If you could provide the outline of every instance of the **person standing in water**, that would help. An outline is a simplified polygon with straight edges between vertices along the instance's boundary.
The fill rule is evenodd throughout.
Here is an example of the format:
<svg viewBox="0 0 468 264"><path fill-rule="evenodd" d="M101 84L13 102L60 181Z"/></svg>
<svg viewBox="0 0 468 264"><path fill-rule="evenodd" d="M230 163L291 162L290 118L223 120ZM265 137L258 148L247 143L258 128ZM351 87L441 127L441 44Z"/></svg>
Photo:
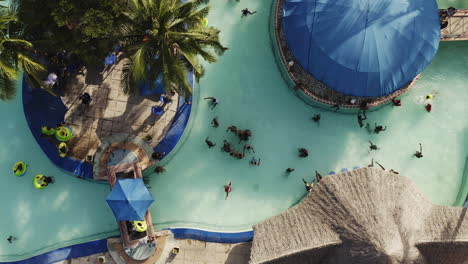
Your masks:
<svg viewBox="0 0 468 264"><path fill-rule="evenodd" d="M422 149L422 145L423 144L419 143L420 149L418 152L417 150L416 153L413 155L418 158L422 158L423 156Z"/></svg>
<svg viewBox="0 0 468 264"><path fill-rule="evenodd" d="M317 171L315 171L315 176L318 184L322 179L324 177Z"/></svg>
<svg viewBox="0 0 468 264"><path fill-rule="evenodd" d="M228 197L230 192L232 191L231 184L231 182L229 182L229 184L224 186L224 190L226 194L225 199L226 201Z"/></svg>
<svg viewBox="0 0 468 264"><path fill-rule="evenodd" d="M307 192L311 192L314 185L314 184L313 182L309 183L302 178L302 180L305 185L306 190Z"/></svg>
<svg viewBox="0 0 468 264"><path fill-rule="evenodd" d="M243 150L245 154L245 150L251 150L254 154L255 152L255 151L253 147L254 146L249 145L251 144L246 144L243 149Z"/></svg>
<svg viewBox="0 0 468 264"><path fill-rule="evenodd" d="M362 128L364 126L363 123L364 120L367 120L366 111L363 111L363 115L361 115L360 111L357 116L359 126Z"/></svg>
<svg viewBox="0 0 468 264"><path fill-rule="evenodd" d="M289 174L288 175L292 172L296 170L292 168L287 168L285 172L287 173L285 174Z"/></svg>

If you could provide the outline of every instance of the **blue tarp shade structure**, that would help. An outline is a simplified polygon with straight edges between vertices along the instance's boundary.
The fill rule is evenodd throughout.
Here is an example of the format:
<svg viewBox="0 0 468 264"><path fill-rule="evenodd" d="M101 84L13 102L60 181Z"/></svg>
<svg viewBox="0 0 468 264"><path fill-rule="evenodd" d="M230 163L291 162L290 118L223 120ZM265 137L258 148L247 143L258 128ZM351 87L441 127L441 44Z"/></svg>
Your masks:
<svg viewBox="0 0 468 264"><path fill-rule="evenodd" d="M440 37L440 27L436 0L285 0L284 4L283 21L284 30L288 45L295 57L305 70L334 90L347 95L370 97L387 95L405 86L419 74L432 60L438 48Z"/></svg>
<svg viewBox="0 0 468 264"><path fill-rule="evenodd" d="M145 185L142 179L118 179L111 192L107 197L106 201L112 210L115 216L118 221L128 221L143 220L146 212L154 200Z"/></svg>

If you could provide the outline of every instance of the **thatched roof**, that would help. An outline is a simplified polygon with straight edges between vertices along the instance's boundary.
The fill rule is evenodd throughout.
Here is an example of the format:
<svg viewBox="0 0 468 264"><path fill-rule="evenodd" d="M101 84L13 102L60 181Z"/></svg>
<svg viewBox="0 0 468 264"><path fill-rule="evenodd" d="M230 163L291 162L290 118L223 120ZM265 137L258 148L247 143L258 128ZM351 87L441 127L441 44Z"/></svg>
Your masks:
<svg viewBox="0 0 468 264"><path fill-rule="evenodd" d="M356 263L422 263L453 264L468 263L468 219L467 208L434 205L422 195L408 178L373 168L365 168L325 177L315 189L299 204L276 216L254 225L254 236L251 254L251 264L264 263Z"/></svg>

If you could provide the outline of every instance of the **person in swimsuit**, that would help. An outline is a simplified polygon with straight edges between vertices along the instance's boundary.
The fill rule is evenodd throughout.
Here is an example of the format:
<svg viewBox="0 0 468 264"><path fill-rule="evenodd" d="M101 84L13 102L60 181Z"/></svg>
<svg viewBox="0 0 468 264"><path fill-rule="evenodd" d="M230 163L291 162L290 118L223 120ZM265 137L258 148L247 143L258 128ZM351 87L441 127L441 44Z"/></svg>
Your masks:
<svg viewBox="0 0 468 264"><path fill-rule="evenodd" d="M374 159L372 158L371 164L368 165L368 167L374 167Z"/></svg>
<svg viewBox="0 0 468 264"><path fill-rule="evenodd" d="M286 174L290 174L292 172L296 170L292 168L287 168L286 170Z"/></svg>
<svg viewBox="0 0 468 264"><path fill-rule="evenodd" d="M242 10L242 15L244 16L251 15L256 13L256 11L252 12L249 10L247 9L249 8L246 8Z"/></svg>
<svg viewBox="0 0 468 264"><path fill-rule="evenodd" d="M315 171L315 176L318 184L323 178L323 176L317 171Z"/></svg>
<svg viewBox="0 0 468 264"><path fill-rule="evenodd" d="M303 182L305 185L306 190L307 192L311 192L314 185L314 184L313 182L309 183L302 178Z"/></svg>
<svg viewBox="0 0 468 264"><path fill-rule="evenodd" d="M203 99L208 100L206 99L210 100L210 102L212 106L211 110L212 110L216 107L219 102L217 98L215 97L206 97Z"/></svg>
<svg viewBox="0 0 468 264"><path fill-rule="evenodd" d="M378 126L375 122L375 127L374 131L377 135L378 134L383 131L385 131L387 127L385 125L385 129L383 126L379 125Z"/></svg>
<svg viewBox="0 0 468 264"><path fill-rule="evenodd" d="M317 114L313 116L312 119L314 122L318 123L320 121L321 117L321 115L319 114Z"/></svg>
<svg viewBox="0 0 468 264"><path fill-rule="evenodd" d="M250 160L250 164L257 166L259 166L261 161L261 159L255 159L255 157L252 157L251 162Z"/></svg>
<svg viewBox="0 0 468 264"><path fill-rule="evenodd" d="M205 141L209 148L211 148L217 145L208 139L210 138L208 136L205 140Z"/></svg>
<svg viewBox="0 0 468 264"><path fill-rule="evenodd" d="M229 194L232 190L231 186L231 182L229 182L229 184L224 186L224 190L226 194L225 200L227 200Z"/></svg>
<svg viewBox="0 0 468 264"><path fill-rule="evenodd" d="M159 166L157 166L154 171L159 174L164 172L165 170L163 167Z"/></svg>
<svg viewBox="0 0 468 264"><path fill-rule="evenodd" d="M249 144L246 144L243 149L245 154L245 150L251 150L254 154L255 152L255 151L253 147Z"/></svg>
<svg viewBox="0 0 468 264"><path fill-rule="evenodd" d="M237 130L236 126L229 126L226 131L226 132L230 131L237 134Z"/></svg>
<svg viewBox="0 0 468 264"><path fill-rule="evenodd" d="M15 240L16 240L16 238L10 235L7 239L8 242L11 243Z"/></svg>
<svg viewBox="0 0 468 264"><path fill-rule="evenodd" d="M425 107L425 108L427 112L431 112L432 110L432 106L429 102Z"/></svg>
<svg viewBox="0 0 468 264"><path fill-rule="evenodd" d="M215 119L214 117L211 123L213 127L217 128L219 126L219 122L218 121L216 116Z"/></svg>
<svg viewBox="0 0 468 264"><path fill-rule="evenodd" d="M162 159L164 157L165 153L166 152L155 152L152 154L152 158L158 160Z"/></svg>
<svg viewBox="0 0 468 264"><path fill-rule="evenodd" d="M362 128L364 125L363 126L363 121L367 119L366 112L365 110L363 113L363 115L361 115L360 111L357 116L359 126Z"/></svg>
<svg viewBox="0 0 468 264"><path fill-rule="evenodd" d="M402 104L401 105L401 100L393 99L392 100L393 106L401 106Z"/></svg>
<svg viewBox="0 0 468 264"><path fill-rule="evenodd" d="M417 150L416 153L413 155L418 158L422 158L423 156L422 149L422 145L423 144L419 143L420 149L418 152Z"/></svg>
<svg viewBox="0 0 468 264"><path fill-rule="evenodd" d="M299 154L299 158L300 157L304 158L308 156L308 150L304 148L299 148L298 150Z"/></svg>
<svg viewBox="0 0 468 264"><path fill-rule="evenodd" d="M231 146L229 142L226 141L228 140L223 140L223 145L222 149L225 153L226 152L230 153L232 151Z"/></svg>
<svg viewBox="0 0 468 264"><path fill-rule="evenodd" d="M370 151L377 150L378 149L377 145L373 144L369 139L368 141L370 144L369 149L370 147Z"/></svg>

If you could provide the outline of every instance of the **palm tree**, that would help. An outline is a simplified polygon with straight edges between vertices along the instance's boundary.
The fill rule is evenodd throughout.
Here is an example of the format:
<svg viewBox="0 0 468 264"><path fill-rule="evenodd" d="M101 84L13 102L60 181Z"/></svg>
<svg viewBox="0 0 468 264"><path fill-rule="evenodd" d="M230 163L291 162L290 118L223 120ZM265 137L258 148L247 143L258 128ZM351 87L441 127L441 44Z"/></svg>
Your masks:
<svg viewBox="0 0 468 264"><path fill-rule="evenodd" d="M147 80L153 89L155 80L161 79L166 91L175 91L187 98L191 95L192 89L187 78L187 70L192 71L198 80L204 73L204 69L198 60L198 56L210 63L216 62L216 55L221 55L227 48L219 43L219 30L213 27L206 27L206 17L210 9L206 5L210 0L190 0L184 3L180 0L131 0L127 9L128 11L124 14L127 20L122 24L122 36L129 52L128 63L124 64L122 83L125 92L130 93L134 91L135 87L139 82Z"/></svg>
<svg viewBox="0 0 468 264"><path fill-rule="evenodd" d="M44 67L32 59L32 44L25 40L21 39L22 30L17 18L16 12L14 8L6 7L0 4L0 100L8 100L13 98L16 93L16 87L15 82L20 76L21 69L27 74L27 76L29 81L35 84L40 84L41 82L39 75L42 71L45 71Z"/></svg>

